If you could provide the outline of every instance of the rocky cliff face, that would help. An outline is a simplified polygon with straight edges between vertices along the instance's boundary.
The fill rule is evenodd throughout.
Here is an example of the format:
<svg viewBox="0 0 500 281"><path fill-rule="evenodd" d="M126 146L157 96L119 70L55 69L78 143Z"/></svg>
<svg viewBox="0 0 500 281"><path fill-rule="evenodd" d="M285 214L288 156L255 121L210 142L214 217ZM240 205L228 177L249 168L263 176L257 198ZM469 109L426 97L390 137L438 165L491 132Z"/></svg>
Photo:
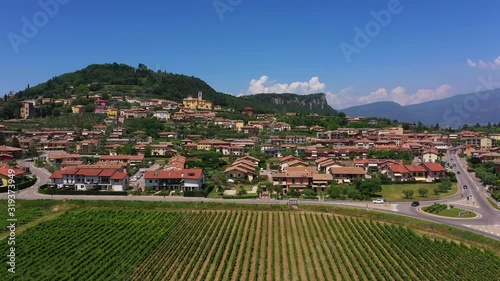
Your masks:
<svg viewBox="0 0 500 281"><path fill-rule="evenodd" d="M258 96L264 100L266 95L270 95L271 97L269 101L271 103L278 106L295 107L301 107L310 111L318 110L321 111L328 110L326 111L332 110L327 102L326 95L324 94L300 95L290 94L262 94Z"/></svg>

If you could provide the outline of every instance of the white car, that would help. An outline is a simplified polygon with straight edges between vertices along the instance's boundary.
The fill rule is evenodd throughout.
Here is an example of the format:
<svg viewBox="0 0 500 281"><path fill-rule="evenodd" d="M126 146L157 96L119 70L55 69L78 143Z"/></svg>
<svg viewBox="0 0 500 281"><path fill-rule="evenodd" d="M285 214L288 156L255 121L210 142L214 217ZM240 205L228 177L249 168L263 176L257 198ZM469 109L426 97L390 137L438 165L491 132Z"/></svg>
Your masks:
<svg viewBox="0 0 500 281"><path fill-rule="evenodd" d="M374 202L372 203L377 204L384 204L384 200L382 199L377 199L372 201Z"/></svg>

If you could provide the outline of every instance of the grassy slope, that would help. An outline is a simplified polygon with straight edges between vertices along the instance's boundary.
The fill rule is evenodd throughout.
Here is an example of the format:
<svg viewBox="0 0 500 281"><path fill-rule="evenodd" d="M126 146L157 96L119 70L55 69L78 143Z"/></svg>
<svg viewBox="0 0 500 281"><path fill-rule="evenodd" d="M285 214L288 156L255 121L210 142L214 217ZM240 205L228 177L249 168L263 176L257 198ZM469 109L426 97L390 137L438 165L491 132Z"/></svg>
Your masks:
<svg viewBox="0 0 500 281"><path fill-rule="evenodd" d="M438 196L433 193L433 189L440 184L434 183L430 184L424 183L419 184L401 184L387 185L383 185L381 195L388 201L403 201L426 200L434 200L453 195L458 191L456 185L452 185L451 189L447 193L442 193ZM415 191L414 192L413 198L409 199L404 198L403 190L407 190L407 189ZM420 197L418 190L421 188L425 188L429 191L426 197Z"/></svg>

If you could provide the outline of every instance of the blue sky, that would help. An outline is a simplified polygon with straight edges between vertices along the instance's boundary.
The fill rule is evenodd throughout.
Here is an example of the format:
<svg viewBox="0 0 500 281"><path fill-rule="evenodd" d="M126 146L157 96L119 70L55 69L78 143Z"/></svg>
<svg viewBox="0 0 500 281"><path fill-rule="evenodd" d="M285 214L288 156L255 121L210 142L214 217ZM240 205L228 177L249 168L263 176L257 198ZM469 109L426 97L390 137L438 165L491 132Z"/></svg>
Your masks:
<svg viewBox="0 0 500 281"><path fill-rule="evenodd" d="M148 0L142 1L120 0L58 0L24 1L6 0L1 2L0 49L0 94L23 89L27 84L35 85L57 75L83 68L89 64L119 62L135 66L142 62L151 68L200 77L217 90L238 95L265 92L327 93L329 104L338 109L374 101L391 100L405 105L475 91L479 83L478 77L491 77L500 82L500 19L498 15L500 2L493 0L468 1L394 0L357 1L353 0L288 0ZM356 50L348 57L340 46L348 46L349 51ZM390 19L383 17L378 22L373 14L390 15ZM356 36L367 37L370 43L356 41ZM48 13L42 3L50 3ZM37 30L29 29L32 24ZM361 30L363 36L354 30Z"/></svg>

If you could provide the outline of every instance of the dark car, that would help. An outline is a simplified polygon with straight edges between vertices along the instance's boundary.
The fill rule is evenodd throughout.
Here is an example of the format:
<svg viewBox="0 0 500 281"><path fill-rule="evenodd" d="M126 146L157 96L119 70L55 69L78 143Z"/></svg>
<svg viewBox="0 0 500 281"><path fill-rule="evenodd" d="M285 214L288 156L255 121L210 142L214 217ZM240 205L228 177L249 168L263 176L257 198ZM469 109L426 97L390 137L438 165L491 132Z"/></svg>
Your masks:
<svg viewBox="0 0 500 281"><path fill-rule="evenodd" d="M457 174L460 174L460 171L457 171Z"/></svg>
<svg viewBox="0 0 500 281"><path fill-rule="evenodd" d="M467 185L463 185L463 189L467 189L468 188Z"/></svg>
<svg viewBox="0 0 500 281"><path fill-rule="evenodd" d="M410 206L415 207L420 205L419 201L415 201L410 204L412 205Z"/></svg>
<svg viewBox="0 0 500 281"><path fill-rule="evenodd" d="M456 164L453 164L453 167L456 167Z"/></svg>

